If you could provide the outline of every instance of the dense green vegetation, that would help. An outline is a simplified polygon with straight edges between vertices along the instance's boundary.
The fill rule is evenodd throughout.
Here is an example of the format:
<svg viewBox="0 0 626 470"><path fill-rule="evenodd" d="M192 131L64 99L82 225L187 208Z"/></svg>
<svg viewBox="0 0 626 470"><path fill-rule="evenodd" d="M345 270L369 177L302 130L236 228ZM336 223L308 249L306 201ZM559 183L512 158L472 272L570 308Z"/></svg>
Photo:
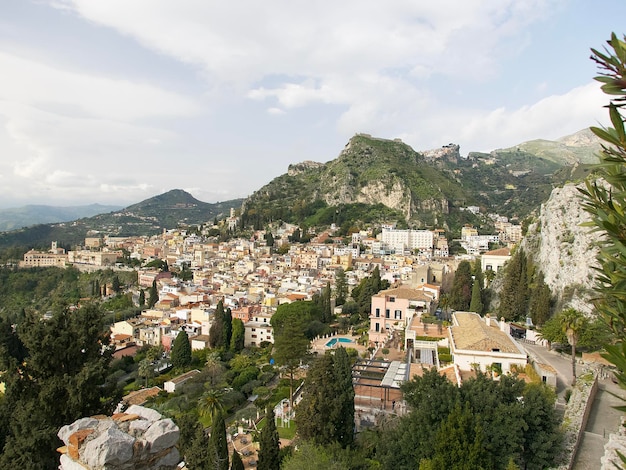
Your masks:
<svg viewBox="0 0 626 470"><path fill-rule="evenodd" d="M606 347L606 358L618 368L617 380L622 388L626 388L626 293L624 288L626 281L626 218L624 208L626 204L626 138L625 118L623 112L626 95L626 37L620 38L613 33L604 51L593 49L592 59L599 65L600 75L595 79L602 84L602 90L611 97L608 108L612 127L591 129L603 142L603 149L600 157L601 163L597 170L597 176L605 181L588 179L584 193L585 207L592 217L591 226L604 235L600 244L601 249L598 258L600 268L597 278L597 290L599 294L596 304L596 310L610 327L616 338L616 342ZM622 461L626 466L626 457L621 456ZM619 411L626 411L626 407L622 406Z"/></svg>

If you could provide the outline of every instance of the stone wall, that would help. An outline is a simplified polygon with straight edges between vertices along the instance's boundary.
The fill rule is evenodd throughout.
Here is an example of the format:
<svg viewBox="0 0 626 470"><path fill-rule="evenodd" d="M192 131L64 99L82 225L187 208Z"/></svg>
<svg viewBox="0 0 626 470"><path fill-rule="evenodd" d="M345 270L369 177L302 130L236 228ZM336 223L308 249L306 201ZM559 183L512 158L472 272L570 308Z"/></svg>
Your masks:
<svg viewBox="0 0 626 470"><path fill-rule="evenodd" d="M60 470L172 470L176 468L181 459L176 445L180 434L179 429L171 419L162 419L161 415L154 410L132 404L125 413L115 413L112 417L100 416L80 419L59 429L58 435L65 445L58 450L62 453Z"/></svg>

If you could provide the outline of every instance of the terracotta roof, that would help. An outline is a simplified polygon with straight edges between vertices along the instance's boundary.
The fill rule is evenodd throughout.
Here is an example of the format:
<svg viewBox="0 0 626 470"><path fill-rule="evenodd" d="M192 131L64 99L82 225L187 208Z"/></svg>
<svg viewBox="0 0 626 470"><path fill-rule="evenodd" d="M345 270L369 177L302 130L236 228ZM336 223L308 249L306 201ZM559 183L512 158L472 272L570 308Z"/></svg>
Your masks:
<svg viewBox="0 0 626 470"><path fill-rule="evenodd" d="M501 331L497 325L493 326L488 326L478 314L469 312L455 312L454 315L457 324L452 326L451 330L454 341L455 349L464 350L473 350L490 352L497 348L500 352L521 354L519 350L507 334Z"/></svg>
<svg viewBox="0 0 626 470"><path fill-rule="evenodd" d="M510 256L510 249L506 247L502 248L490 251L484 253L483 256L487 255L488 256Z"/></svg>
<svg viewBox="0 0 626 470"><path fill-rule="evenodd" d="M158 387L155 386L150 388L131 392L123 397L123 401L129 405L141 405L145 403L150 397L155 396L162 390Z"/></svg>
<svg viewBox="0 0 626 470"><path fill-rule="evenodd" d="M404 286L399 287L381 291L373 297L395 296L399 298L411 300L428 301L432 300L431 296L427 295L422 291L417 290L409 288Z"/></svg>

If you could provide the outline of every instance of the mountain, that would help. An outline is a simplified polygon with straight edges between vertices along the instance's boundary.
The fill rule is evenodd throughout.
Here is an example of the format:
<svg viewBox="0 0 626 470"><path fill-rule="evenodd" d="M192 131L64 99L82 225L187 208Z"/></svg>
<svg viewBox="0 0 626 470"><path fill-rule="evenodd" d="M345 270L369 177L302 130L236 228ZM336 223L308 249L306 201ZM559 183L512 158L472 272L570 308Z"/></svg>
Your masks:
<svg viewBox="0 0 626 470"><path fill-rule="evenodd" d="M69 206L61 207L45 205L28 205L16 208L0 209L0 232L5 231L13 230L38 224L65 222L121 209L121 206L111 206L95 204L80 206Z"/></svg>
<svg viewBox="0 0 626 470"><path fill-rule="evenodd" d="M184 225L197 225L213 221L216 217L220 218L228 215L231 208L240 208L243 200L239 199L216 203L205 203L194 198L191 194L179 189L175 189L117 211L67 222L51 224L42 224L9 232L0 233L0 249L12 246L46 247L53 241L58 241L63 247L82 243L87 233L101 233L115 236L138 235L152 235L160 232L165 228L169 229Z"/></svg>
<svg viewBox="0 0 626 470"><path fill-rule="evenodd" d="M513 219L524 219L546 201L553 187L560 185L572 178L574 165L579 169L577 176L583 177L587 172L585 162L593 162L596 142L585 131L558 141L534 141L521 144L513 148L497 150L490 153L471 153L464 159L457 145L451 144L437 149L418 152L399 140L379 139L366 134L356 134L348 143L337 158L326 163L304 162L289 166L287 173L276 178L246 199L243 214L245 221L259 227L271 220L281 220L311 225L335 223L368 222L374 210L376 217L388 222L395 221L408 226L437 228L442 226L457 229L465 223L478 223L464 208L468 206L479 206L483 213L495 212Z"/></svg>

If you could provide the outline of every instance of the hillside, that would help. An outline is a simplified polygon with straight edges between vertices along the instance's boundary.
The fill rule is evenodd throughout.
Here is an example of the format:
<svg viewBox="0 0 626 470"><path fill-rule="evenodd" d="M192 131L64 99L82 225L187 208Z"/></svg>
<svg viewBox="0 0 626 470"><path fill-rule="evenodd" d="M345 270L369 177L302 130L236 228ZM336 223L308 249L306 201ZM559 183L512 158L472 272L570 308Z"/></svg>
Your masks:
<svg viewBox="0 0 626 470"><path fill-rule="evenodd" d="M182 225L198 225L213 221L215 217L227 216L231 208L239 208L242 203L241 199L212 204L199 201L183 190L175 189L117 211L63 223L44 224L0 234L0 249L18 245L30 247L48 247L51 241L56 240L63 246L81 244L88 233L100 233L117 236L130 235L152 235L160 232L165 228L175 228Z"/></svg>
<svg viewBox="0 0 626 470"><path fill-rule="evenodd" d="M484 213L496 212L514 219L524 219L546 201L553 187L561 185L573 177L572 164L576 165L581 176L585 174L584 165L577 163L594 161L593 146L583 131L558 142L542 141L542 145L530 142L508 149L497 150L490 153L470 153L467 158L462 158L459 147L451 144L438 149L418 152L399 140L381 139L358 133L350 140L337 158L326 163L306 162L289 166L288 172L276 178L250 196L244 203L244 218L258 226L275 219L311 225L362 221L371 217L366 208L374 208L383 221L396 221L403 225L415 227L430 227L441 226L458 229L463 223L480 223L461 209L469 205L479 206ZM351 217L341 216L351 212Z"/></svg>
<svg viewBox="0 0 626 470"><path fill-rule="evenodd" d="M38 224L54 223L71 221L81 218L94 216L100 214L120 210L120 206L112 206L96 204L81 206L71 206L61 207L45 205L28 205L16 208L0 209L0 232L13 230Z"/></svg>

